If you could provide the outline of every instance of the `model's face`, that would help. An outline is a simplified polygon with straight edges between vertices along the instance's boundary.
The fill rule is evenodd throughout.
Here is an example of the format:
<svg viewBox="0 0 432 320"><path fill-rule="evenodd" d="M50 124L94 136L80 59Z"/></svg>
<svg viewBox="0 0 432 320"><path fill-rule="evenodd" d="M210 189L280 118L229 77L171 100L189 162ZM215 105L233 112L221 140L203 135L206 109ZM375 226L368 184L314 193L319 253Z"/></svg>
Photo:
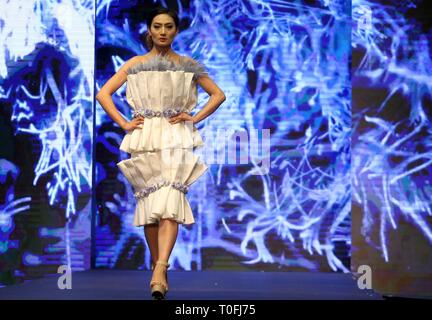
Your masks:
<svg viewBox="0 0 432 320"><path fill-rule="evenodd" d="M153 43L158 46L170 46L176 36L178 31L174 22L173 18L167 14L161 14L154 17L149 31L152 38Z"/></svg>

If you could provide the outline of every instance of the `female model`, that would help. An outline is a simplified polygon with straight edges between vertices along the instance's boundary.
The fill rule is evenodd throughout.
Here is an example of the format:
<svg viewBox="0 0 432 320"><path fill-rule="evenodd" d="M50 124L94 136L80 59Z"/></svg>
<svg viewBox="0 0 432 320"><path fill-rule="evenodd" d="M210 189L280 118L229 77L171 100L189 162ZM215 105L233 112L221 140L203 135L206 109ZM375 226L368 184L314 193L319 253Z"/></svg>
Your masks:
<svg viewBox="0 0 432 320"><path fill-rule="evenodd" d="M150 13L147 19L147 30L146 44L150 51L146 55L132 57L107 81L97 94L96 99L111 118L127 132L121 144L120 149L131 154L131 158L117 163L119 168L133 187L137 201L134 219L134 226L144 226L145 237L150 250L153 272L150 286L153 299L163 299L168 291L167 271L169 258L177 237L179 224L193 224L194 220L192 212L185 195L189 186L205 172L208 167L191 151L204 143L194 125L214 112L226 98L222 91L208 75L202 65L191 58L177 54L171 47L172 43L179 31L179 18L175 12L161 6ZM126 98L133 111L133 119L129 122L123 118L116 108L111 97L127 80ZM201 86L210 97L205 106L193 116L189 114L197 104L197 85Z"/></svg>

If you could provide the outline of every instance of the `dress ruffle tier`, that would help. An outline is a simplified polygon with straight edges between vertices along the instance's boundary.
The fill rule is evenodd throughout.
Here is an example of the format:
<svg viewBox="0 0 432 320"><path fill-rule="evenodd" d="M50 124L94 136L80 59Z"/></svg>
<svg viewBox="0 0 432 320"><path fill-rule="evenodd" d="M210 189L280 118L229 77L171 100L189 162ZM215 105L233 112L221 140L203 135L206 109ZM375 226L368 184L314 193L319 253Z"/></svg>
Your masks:
<svg viewBox="0 0 432 320"><path fill-rule="evenodd" d="M120 161L117 165L134 189L134 195L137 200L137 206L135 211L134 226L140 226L151 223L156 223L162 218L170 218L184 224L190 224L194 223L194 218L189 204L185 196L190 186L208 169L207 165L202 162L198 156L188 149L166 149L153 152L145 152L135 155L131 158L126 160Z"/></svg>
<svg viewBox="0 0 432 320"><path fill-rule="evenodd" d="M152 118L145 118L143 124L139 127L125 135L120 146L120 150L124 151L131 154L134 153L146 151L154 151L163 149L180 148L184 148L191 149L204 146L203 140L198 130L189 123L183 122L172 124L165 118L159 117Z"/></svg>

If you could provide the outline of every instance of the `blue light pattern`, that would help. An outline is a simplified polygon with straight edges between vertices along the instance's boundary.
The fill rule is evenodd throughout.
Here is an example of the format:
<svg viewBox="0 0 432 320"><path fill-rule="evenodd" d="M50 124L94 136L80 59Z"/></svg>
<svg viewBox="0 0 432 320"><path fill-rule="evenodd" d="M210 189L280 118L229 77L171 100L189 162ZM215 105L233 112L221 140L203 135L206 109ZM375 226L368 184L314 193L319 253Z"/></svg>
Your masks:
<svg viewBox="0 0 432 320"><path fill-rule="evenodd" d="M389 246L389 235L391 231L396 232L403 221L412 224L425 238L432 245L431 177L432 173L432 133L430 121L432 114L431 94L432 84L432 62L430 54L431 41L425 33L420 30L416 22L407 18L407 11L417 6L422 1L400 1L389 6L369 1L353 0L353 19L354 25L352 35L353 56L358 57L353 73L354 92L359 91L353 97L354 105L358 105L353 114L353 160L352 164L353 204L361 208L362 216L361 225L357 226L368 245L377 250L386 263L390 261ZM362 91L366 97L362 98Z"/></svg>
<svg viewBox="0 0 432 320"><path fill-rule="evenodd" d="M21 0L11 1L0 0L0 35L2 45L0 49L0 99L4 123L1 128L14 128L2 138L1 170L2 192L7 197L0 199L0 283L13 283L13 277L23 278L42 273L55 273L59 265L66 264L74 270L84 270L90 267L92 160L93 105L94 93L94 1ZM30 244L27 238L33 238Z"/></svg>

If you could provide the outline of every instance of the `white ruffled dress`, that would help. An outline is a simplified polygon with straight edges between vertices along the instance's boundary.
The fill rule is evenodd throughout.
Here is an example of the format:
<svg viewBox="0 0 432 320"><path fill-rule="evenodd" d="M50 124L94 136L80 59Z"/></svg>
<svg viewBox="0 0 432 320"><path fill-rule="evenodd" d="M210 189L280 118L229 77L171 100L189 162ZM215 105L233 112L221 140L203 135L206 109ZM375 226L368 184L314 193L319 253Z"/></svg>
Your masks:
<svg viewBox="0 0 432 320"><path fill-rule="evenodd" d="M142 115L145 119L143 124L139 127L125 135L119 149L131 154L131 158L117 163L118 167L132 186L134 190L134 195L137 201L134 218L133 226L142 226L147 224L158 223L160 219L167 218L172 219L182 224L193 224L195 220L189 203L185 195L190 187L208 168L193 151L196 147L202 147L204 143L198 130L191 123L182 121L176 124L169 124L169 116L183 112L190 113L195 107L197 103L197 78L206 72L203 66L197 62L190 60L180 59L180 65L162 56L158 55L144 63L136 64L127 70L126 98L134 116Z"/></svg>

